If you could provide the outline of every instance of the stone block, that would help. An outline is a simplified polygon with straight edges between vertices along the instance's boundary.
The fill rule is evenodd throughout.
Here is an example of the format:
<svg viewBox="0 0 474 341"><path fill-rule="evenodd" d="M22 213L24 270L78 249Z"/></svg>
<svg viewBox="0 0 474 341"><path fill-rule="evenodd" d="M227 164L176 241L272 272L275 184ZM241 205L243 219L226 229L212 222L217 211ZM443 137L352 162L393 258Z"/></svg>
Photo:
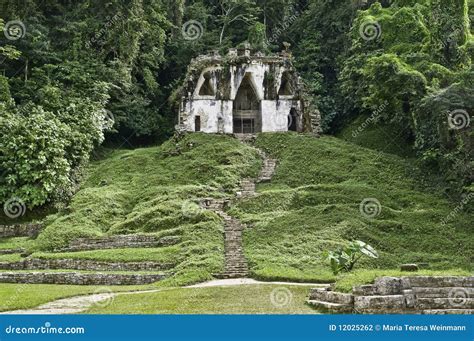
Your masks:
<svg viewBox="0 0 474 341"><path fill-rule="evenodd" d="M368 285L355 286L352 291L354 295L367 296L376 294L374 285L370 285L372 284Z"/></svg>
<svg viewBox="0 0 474 341"><path fill-rule="evenodd" d="M409 290L403 290L403 294L405 298L407 308L414 308L416 303L416 297L413 290L407 289Z"/></svg>
<svg viewBox="0 0 474 341"><path fill-rule="evenodd" d="M354 308L356 311L371 310L376 310L374 309L382 310L407 309L406 303L404 295L377 295L373 296L354 296Z"/></svg>
<svg viewBox="0 0 474 341"><path fill-rule="evenodd" d="M413 290L417 298L447 298L451 296L456 296L456 292L461 295L467 297L474 297L474 288L469 288L447 287L414 287Z"/></svg>
<svg viewBox="0 0 474 341"><path fill-rule="evenodd" d="M460 299L450 298L417 298L416 303L416 308L421 310L436 309L474 309L474 298L464 298Z"/></svg>
<svg viewBox="0 0 474 341"><path fill-rule="evenodd" d="M400 270L402 271L411 272L415 272L419 270L419 268L417 264L403 264L400 266Z"/></svg>
<svg viewBox="0 0 474 341"><path fill-rule="evenodd" d="M354 300L353 295L348 293L343 293L331 291L319 288L311 290L310 296L310 300L324 301L332 303L344 304L348 305L352 305Z"/></svg>
<svg viewBox="0 0 474 341"><path fill-rule="evenodd" d="M410 277L402 277L402 281L406 281L410 287L470 287L474 287L474 276L467 277L453 276L414 276Z"/></svg>
<svg viewBox="0 0 474 341"><path fill-rule="evenodd" d="M402 286L400 278L392 277L380 277L375 280L374 285L375 291L377 295L396 295L401 294L402 290Z"/></svg>

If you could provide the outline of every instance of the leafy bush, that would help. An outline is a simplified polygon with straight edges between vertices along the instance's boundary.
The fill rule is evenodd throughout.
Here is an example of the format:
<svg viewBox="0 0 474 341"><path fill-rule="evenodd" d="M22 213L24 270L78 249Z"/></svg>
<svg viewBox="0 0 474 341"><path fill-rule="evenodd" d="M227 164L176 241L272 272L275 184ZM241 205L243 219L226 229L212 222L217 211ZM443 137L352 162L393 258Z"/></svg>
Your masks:
<svg viewBox="0 0 474 341"><path fill-rule="evenodd" d="M8 84L4 84L4 102L0 104L1 119L0 124L0 165L1 173L0 202L5 202L13 197L17 198L30 208L42 205L46 203L63 201L72 195L78 182L81 167L86 164L95 145L103 141L103 132L108 126L104 107L108 99L106 83L94 83L85 97L78 93L64 90L51 86L46 86L39 89L38 94L48 105L44 107L31 102L23 106L15 106L8 93Z"/></svg>
<svg viewBox="0 0 474 341"><path fill-rule="evenodd" d="M362 241L356 240L357 241L350 242L347 246L338 248L337 250L327 252L324 254L330 262L330 265L334 275L336 275L342 271L348 272L352 270L356 262L364 255L373 258L379 258L376 250L369 245Z"/></svg>

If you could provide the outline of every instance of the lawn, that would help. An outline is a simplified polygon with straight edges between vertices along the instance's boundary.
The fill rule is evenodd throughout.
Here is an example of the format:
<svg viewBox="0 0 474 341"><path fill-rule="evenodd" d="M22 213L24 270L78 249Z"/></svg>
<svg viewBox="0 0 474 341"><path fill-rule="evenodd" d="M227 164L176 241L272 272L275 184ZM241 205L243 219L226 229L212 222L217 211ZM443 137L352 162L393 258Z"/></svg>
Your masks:
<svg viewBox="0 0 474 341"><path fill-rule="evenodd" d="M95 306L86 313L91 314L313 314L317 312L305 304L311 286L273 285L243 285L241 286L215 287L201 288L185 288L165 289L159 292L117 296L110 305L103 307Z"/></svg>
<svg viewBox="0 0 474 341"><path fill-rule="evenodd" d="M0 238L0 250L9 249L29 248L33 246L35 242L34 239L33 239L26 237L14 237L10 238Z"/></svg>
<svg viewBox="0 0 474 341"><path fill-rule="evenodd" d="M54 300L80 295L91 294L98 292L102 293L110 291L120 291L143 290L153 288L150 286L111 286L107 287L101 286L58 285L40 284L0 284L0 311L4 311L22 309L32 308Z"/></svg>

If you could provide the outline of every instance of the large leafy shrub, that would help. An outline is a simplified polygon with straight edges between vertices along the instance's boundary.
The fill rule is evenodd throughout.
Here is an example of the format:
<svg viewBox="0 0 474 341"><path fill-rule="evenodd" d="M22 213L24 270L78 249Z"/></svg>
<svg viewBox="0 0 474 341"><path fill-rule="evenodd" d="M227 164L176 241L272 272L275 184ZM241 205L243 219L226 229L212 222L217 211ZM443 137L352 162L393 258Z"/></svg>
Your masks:
<svg viewBox="0 0 474 341"><path fill-rule="evenodd" d="M0 103L0 133L2 137L0 141L0 164L2 183L0 190L0 202L5 202L12 198L17 198L30 207L40 206L48 202L59 202L68 199L74 191L80 169L88 160L94 146L103 141L103 132L108 126L108 118L104 107L108 100L106 84L98 83L92 85L87 97L72 91L61 90L53 86L41 87L37 93L47 105L46 108L31 102L23 106L15 106L13 100L6 98L8 91L3 92L5 100Z"/></svg>
<svg viewBox="0 0 474 341"><path fill-rule="evenodd" d="M359 240L349 242L346 246L338 248L337 250L333 251L326 252L325 255L329 262L333 273L335 275L342 271L348 272L352 270L357 261L364 255L373 258L378 258L378 255L375 249L366 243Z"/></svg>

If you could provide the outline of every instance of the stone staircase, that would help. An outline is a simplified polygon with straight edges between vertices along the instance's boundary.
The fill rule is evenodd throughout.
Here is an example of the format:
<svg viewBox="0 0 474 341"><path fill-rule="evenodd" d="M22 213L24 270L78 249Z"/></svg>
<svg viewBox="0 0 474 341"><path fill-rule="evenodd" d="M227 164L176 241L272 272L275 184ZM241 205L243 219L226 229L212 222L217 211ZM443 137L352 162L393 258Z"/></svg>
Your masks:
<svg viewBox="0 0 474 341"><path fill-rule="evenodd" d="M258 183L271 181L270 180L272 179L277 164L277 160L269 157L262 151L258 150L260 154L263 159L263 163L264 163L260 174L257 180Z"/></svg>
<svg viewBox="0 0 474 341"><path fill-rule="evenodd" d="M229 205L230 201L228 200L220 200L210 198L212 199L204 199L201 203L201 207L212 211L218 214L224 221L224 244L225 258L224 273L214 275L219 278L237 278L246 277L248 273L248 269L247 262L244 255L242 245L242 232L244 228L243 224L236 218L232 217L225 212L224 208Z"/></svg>
<svg viewBox="0 0 474 341"><path fill-rule="evenodd" d="M225 260L224 273L214 275L219 278L240 278L248 276L248 265L244 253L242 243L242 235L245 225L240 222L240 220L227 214L224 210L231 205L231 199L220 199L206 198L201 201L201 207L216 212L224 221L224 232ZM277 160L269 158L263 151L256 149L263 160L263 166L257 179L246 178L241 180L239 189L236 193L236 198L244 198L256 195L256 183L270 181L276 168ZM253 143L257 135L240 134L234 136L239 139L242 143Z"/></svg>

